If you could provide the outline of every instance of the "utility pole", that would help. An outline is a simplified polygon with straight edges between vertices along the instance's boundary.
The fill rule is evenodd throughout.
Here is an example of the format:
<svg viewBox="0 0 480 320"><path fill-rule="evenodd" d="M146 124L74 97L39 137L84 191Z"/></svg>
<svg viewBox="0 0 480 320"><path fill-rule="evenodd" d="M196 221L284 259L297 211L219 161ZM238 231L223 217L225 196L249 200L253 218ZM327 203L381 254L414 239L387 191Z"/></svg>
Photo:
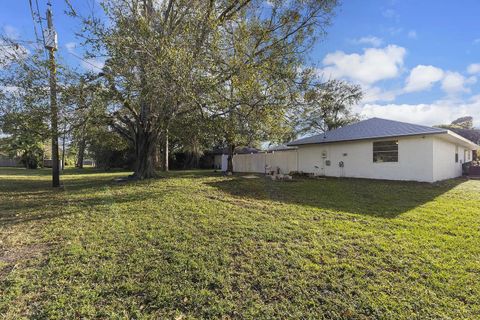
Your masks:
<svg viewBox="0 0 480 320"><path fill-rule="evenodd" d="M49 52L50 83L50 102L51 124L51 134L52 142L51 140L52 152L52 187L60 187L59 153L58 136L58 117L57 94L57 90L55 52L57 49L57 35L54 29L53 25L51 5L51 1L49 1L46 13L47 23L48 27L45 31L45 47Z"/></svg>

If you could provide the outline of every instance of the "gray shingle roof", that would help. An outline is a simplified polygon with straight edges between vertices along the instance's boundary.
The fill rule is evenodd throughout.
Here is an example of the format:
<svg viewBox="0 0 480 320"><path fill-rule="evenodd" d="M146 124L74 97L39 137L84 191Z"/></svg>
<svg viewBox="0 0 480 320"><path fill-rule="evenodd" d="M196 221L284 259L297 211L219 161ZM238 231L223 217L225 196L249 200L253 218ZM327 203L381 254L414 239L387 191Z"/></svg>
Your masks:
<svg viewBox="0 0 480 320"><path fill-rule="evenodd" d="M448 133L448 130L444 129L425 126L378 118L372 118L360 122L343 127L321 134L296 140L286 144L289 146L312 144L330 143L334 142L358 140L393 137L430 134Z"/></svg>

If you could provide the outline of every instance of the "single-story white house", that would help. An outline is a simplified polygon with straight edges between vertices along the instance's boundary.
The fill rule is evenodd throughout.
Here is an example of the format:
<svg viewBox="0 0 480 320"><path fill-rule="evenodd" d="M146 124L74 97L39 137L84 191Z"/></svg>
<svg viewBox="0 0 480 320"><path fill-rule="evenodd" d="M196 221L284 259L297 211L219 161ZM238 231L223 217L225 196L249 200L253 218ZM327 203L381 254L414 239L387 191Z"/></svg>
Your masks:
<svg viewBox="0 0 480 320"><path fill-rule="evenodd" d="M477 150L479 146L449 130L377 118L372 118L321 134L296 140L286 145L297 147L297 171L335 177L345 177L432 182L462 176L462 164L472 160L472 150Z"/></svg>

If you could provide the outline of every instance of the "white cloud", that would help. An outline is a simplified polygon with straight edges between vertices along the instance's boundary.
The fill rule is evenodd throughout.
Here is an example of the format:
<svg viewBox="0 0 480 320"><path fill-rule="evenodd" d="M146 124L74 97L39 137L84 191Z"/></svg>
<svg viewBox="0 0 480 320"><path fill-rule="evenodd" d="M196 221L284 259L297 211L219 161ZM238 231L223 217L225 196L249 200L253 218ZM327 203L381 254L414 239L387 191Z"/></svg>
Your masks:
<svg viewBox="0 0 480 320"><path fill-rule="evenodd" d="M10 25L7 25L3 27L3 33L10 39L18 39L20 35L20 33L17 28L14 27Z"/></svg>
<svg viewBox="0 0 480 320"><path fill-rule="evenodd" d="M327 54L323 61L324 67L321 71L325 76L335 78L347 78L364 84L369 85L381 80L393 78L399 75L400 71L406 52L405 48L394 45L390 45L384 48L372 48L364 49L364 54L347 54L343 51L339 51Z"/></svg>
<svg viewBox="0 0 480 320"><path fill-rule="evenodd" d="M473 117L475 122L474 125L480 127L480 98L469 102L458 102L454 103L450 101L440 101L430 104L389 104L385 105L373 104L368 104L358 107L357 112L368 118L377 117L431 126L441 124L446 124L460 117L469 115Z"/></svg>
<svg viewBox="0 0 480 320"><path fill-rule="evenodd" d="M365 87L364 89L363 87L364 96L362 100L363 103L384 102L389 102L394 101L399 92L394 90L384 90L379 87Z"/></svg>
<svg viewBox="0 0 480 320"><path fill-rule="evenodd" d="M407 38L413 39L417 39L417 34L415 30L410 30L407 35L409 37Z"/></svg>
<svg viewBox="0 0 480 320"><path fill-rule="evenodd" d="M378 47L382 45L383 44L383 40L377 37L373 36L368 36L360 38L351 40L351 43L356 44L366 44L374 47Z"/></svg>
<svg viewBox="0 0 480 320"><path fill-rule="evenodd" d="M98 72L102 70L104 66L105 62L101 60L94 58L90 58L88 59L82 60L81 64L84 69L88 71L94 72Z"/></svg>
<svg viewBox="0 0 480 320"><path fill-rule="evenodd" d="M410 74L406 80L406 85L404 89L405 92L413 92L425 90L430 89L434 83L440 81L444 77L444 73L442 69L431 66L419 65L411 70Z"/></svg>
<svg viewBox="0 0 480 320"><path fill-rule="evenodd" d="M73 42L69 42L65 44L65 48L66 48L68 52L74 52L75 49L77 45L77 43Z"/></svg>
<svg viewBox="0 0 480 320"><path fill-rule="evenodd" d="M477 38L473 40L473 44L478 45L476 44L480 44L480 38Z"/></svg>
<svg viewBox="0 0 480 320"><path fill-rule="evenodd" d="M476 82L476 78L474 77L466 78L458 72L454 72L448 71L445 76L442 82L442 88L447 94L452 95L459 93L470 92L470 89L465 86L472 84Z"/></svg>
<svg viewBox="0 0 480 320"><path fill-rule="evenodd" d="M409 77L406 80L406 85L403 92L416 92L430 89L434 83L441 81L441 89L449 96L451 96L462 93L469 93L471 89L467 87L477 82L477 78L474 76L466 77L458 72L448 71L444 72L442 69L432 66L420 65L411 70ZM473 64L468 67L468 72L472 74L476 72L480 72L480 65Z"/></svg>
<svg viewBox="0 0 480 320"><path fill-rule="evenodd" d="M475 64L470 64L467 69L467 72L470 74L475 74L480 73L480 63L473 63Z"/></svg>

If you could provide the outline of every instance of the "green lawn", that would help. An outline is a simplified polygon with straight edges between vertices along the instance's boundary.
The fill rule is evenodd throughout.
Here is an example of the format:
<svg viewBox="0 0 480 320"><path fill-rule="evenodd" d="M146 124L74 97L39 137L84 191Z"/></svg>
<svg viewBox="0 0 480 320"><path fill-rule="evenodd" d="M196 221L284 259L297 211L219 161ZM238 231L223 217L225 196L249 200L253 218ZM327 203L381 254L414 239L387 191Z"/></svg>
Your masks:
<svg viewBox="0 0 480 320"><path fill-rule="evenodd" d="M69 171L63 176L64 190L51 191L47 170L0 169L0 319L32 318L59 319L79 318L190 319L197 318L290 319L480 319L480 181L452 180L436 184L428 184L342 179L302 180L290 182L274 182L262 178L226 177L208 172L175 172L162 179L123 184L113 182L114 178L127 175L121 172Z"/></svg>

